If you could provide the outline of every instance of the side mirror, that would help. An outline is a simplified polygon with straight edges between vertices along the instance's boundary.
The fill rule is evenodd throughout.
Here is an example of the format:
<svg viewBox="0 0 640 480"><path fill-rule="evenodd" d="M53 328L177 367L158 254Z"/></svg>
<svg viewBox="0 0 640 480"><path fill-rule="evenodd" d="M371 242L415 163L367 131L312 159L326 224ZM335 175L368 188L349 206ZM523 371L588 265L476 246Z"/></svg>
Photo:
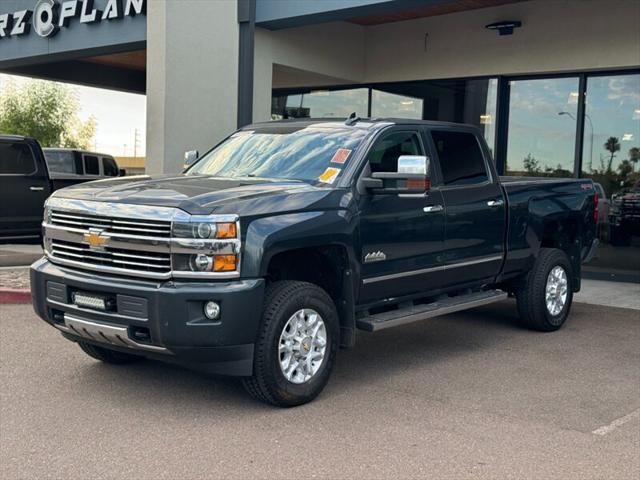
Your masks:
<svg viewBox="0 0 640 480"><path fill-rule="evenodd" d="M370 178L366 178L362 179L365 187L375 194L421 194L425 193L430 189L431 185L429 173L430 171L430 159L425 156L403 155L398 158L398 165L397 172L376 172L372 174Z"/></svg>
<svg viewBox="0 0 640 480"><path fill-rule="evenodd" d="M187 168L192 165L196 162L199 156L199 154L198 150L192 150L190 151L186 151L184 155L184 161L183 168Z"/></svg>
<svg viewBox="0 0 640 480"><path fill-rule="evenodd" d="M126 170L123 168L119 168L118 171L118 176L122 176L120 177L126 176Z"/></svg>

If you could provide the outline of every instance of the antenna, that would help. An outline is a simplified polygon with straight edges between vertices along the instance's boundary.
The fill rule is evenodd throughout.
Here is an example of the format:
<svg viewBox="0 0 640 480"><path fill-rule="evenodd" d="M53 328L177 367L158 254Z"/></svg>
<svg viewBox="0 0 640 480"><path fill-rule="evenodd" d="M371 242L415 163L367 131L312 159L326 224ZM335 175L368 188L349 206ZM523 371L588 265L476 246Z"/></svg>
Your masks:
<svg viewBox="0 0 640 480"><path fill-rule="evenodd" d="M359 121L361 120L360 117L357 116L355 112L352 112L345 122L345 125L349 126L353 126L354 125Z"/></svg>

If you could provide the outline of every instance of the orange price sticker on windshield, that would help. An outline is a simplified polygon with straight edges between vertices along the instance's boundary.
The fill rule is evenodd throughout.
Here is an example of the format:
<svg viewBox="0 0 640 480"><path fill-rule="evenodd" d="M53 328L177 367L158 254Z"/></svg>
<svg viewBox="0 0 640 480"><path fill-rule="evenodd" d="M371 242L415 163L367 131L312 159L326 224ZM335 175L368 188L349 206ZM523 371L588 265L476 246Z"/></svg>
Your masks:
<svg viewBox="0 0 640 480"><path fill-rule="evenodd" d="M341 169L334 168L332 167L328 167L319 177L319 181L326 183L332 184L335 180L341 171Z"/></svg>
<svg viewBox="0 0 640 480"><path fill-rule="evenodd" d="M350 149L343 148L339 148L335 153L332 159L331 158L331 163L333 163L344 164L347 160L350 155L351 151Z"/></svg>

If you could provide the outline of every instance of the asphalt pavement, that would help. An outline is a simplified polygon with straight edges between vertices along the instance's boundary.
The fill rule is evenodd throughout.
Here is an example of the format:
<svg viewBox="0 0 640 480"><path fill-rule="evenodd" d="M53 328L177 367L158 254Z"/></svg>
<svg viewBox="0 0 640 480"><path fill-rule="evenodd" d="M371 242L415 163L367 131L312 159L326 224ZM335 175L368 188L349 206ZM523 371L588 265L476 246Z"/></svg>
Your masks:
<svg viewBox="0 0 640 480"><path fill-rule="evenodd" d="M640 311L576 304L566 327L557 333L541 334L519 328L513 301L506 302L371 334L361 333L356 348L340 352L332 380L316 402L294 409L277 409L252 401L235 380L209 377L153 361L127 366L110 366L92 360L33 314L29 306L0 305L0 478L131 479L224 478L393 478L636 479L640 470Z"/></svg>

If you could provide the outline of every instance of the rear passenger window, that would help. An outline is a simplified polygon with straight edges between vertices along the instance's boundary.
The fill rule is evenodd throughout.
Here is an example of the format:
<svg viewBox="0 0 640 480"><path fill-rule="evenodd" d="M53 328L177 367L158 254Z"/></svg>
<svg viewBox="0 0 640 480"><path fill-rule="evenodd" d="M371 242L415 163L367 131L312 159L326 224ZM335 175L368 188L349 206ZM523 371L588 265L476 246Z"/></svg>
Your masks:
<svg viewBox="0 0 640 480"><path fill-rule="evenodd" d="M46 161L50 173L55 174L74 174L78 173L76 170L76 165L74 155L72 151L44 151Z"/></svg>
<svg viewBox="0 0 640 480"><path fill-rule="evenodd" d="M443 131L432 131L431 133L438 155L445 185L471 185L486 182L488 177L483 155L475 135L465 132Z"/></svg>
<svg viewBox="0 0 640 480"><path fill-rule="evenodd" d="M402 155L424 155L421 143L416 132L394 132L378 141L368 155L368 159L372 173L377 172L397 172L398 162L398 158Z"/></svg>
<svg viewBox="0 0 640 480"><path fill-rule="evenodd" d="M99 175L100 173L99 162L98 157L89 155L84 155L85 173L87 175Z"/></svg>
<svg viewBox="0 0 640 480"><path fill-rule="evenodd" d="M24 143L0 142L0 174L19 175L28 175L34 173L36 169L35 161L30 148Z"/></svg>
<svg viewBox="0 0 640 480"><path fill-rule="evenodd" d="M118 176L118 167L115 161L111 158L107 157L102 157L103 163L103 171L105 176L114 176L112 177Z"/></svg>

